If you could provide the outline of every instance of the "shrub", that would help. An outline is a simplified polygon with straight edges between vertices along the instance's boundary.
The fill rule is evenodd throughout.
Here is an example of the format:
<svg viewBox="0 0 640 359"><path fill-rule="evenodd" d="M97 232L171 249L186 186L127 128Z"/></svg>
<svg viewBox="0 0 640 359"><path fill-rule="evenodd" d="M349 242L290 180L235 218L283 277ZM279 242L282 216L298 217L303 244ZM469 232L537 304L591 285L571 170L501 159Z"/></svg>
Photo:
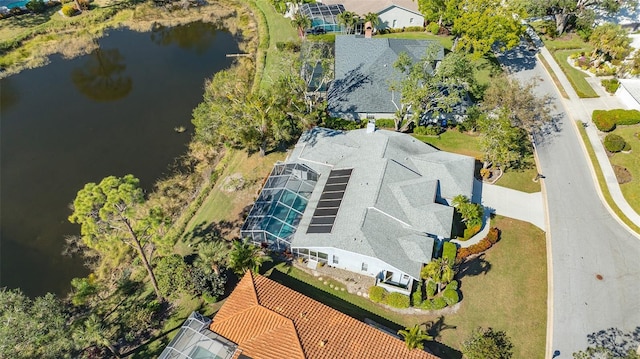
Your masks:
<svg viewBox="0 0 640 359"><path fill-rule="evenodd" d="M300 50L300 43L292 41L288 41L290 42L277 42L276 44L276 48L280 51L285 51L285 50L293 52L299 52Z"/></svg>
<svg viewBox="0 0 640 359"><path fill-rule="evenodd" d="M463 259L472 255L478 254L483 252L490 248L494 244L499 240L500 236L500 231L496 227L492 227L486 237L481 240L477 243L468 247L458 249L456 259L457 262L459 262Z"/></svg>
<svg viewBox="0 0 640 359"><path fill-rule="evenodd" d="M448 284L447 285L445 289L450 290L457 290L458 288L458 282L457 280L453 280Z"/></svg>
<svg viewBox="0 0 640 359"><path fill-rule="evenodd" d="M69 4L62 6L61 12L66 16L69 17L74 16L77 11L74 6L75 5Z"/></svg>
<svg viewBox="0 0 640 359"><path fill-rule="evenodd" d="M448 242L444 242L443 247L443 252L442 257L449 260L452 264L454 262L456 257L457 247L454 243Z"/></svg>
<svg viewBox="0 0 640 359"><path fill-rule="evenodd" d="M423 299L422 294L422 286L421 282L418 282L418 283L415 290L412 294L412 301L414 306L419 306Z"/></svg>
<svg viewBox="0 0 640 359"><path fill-rule="evenodd" d="M619 86L619 82L618 79L614 78L612 79L605 79L601 81L602 86L604 87L606 91L612 94L616 92Z"/></svg>
<svg viewBox="0 0 640 359"><path fill-rule="evenodd" d="M25 4L25 6L28 10L33 12L36 13L41 13L45 11L46 7L46 6L43 0L31 0Z"/></svg>
<svg viewBox="0 0 640 359"><path fill-rule="evenodd" d="M410 26L403 29L403 30L407 32L421 32L425 30L425 28L421 26Z"/></svg>
<svg viewBox="0 0 640 359"><path fill-rule="evenodd" d="M327 128L339 130L353 130L362 128L366 125L366 121L359 121L347 120L339 118L332 118L330 117L325 120L322 126Z"/></svg>
<svg viewBox="0 0 640 359"><path fill-rule="evenodd" d="M419 308L425 310L430 310L434 309L433 306L433 301L429 300L426 300L421 303L420 302Z"/></svg>
<svg viewBox="0 0 640 359"><path fill-rule="evenodd" d="M369 297L373 302L378 303L383 302L385 299L386 293L387 293L385 289L381 287L377 286L371 286L368 291Z"/></svg>
<svg viewBox="0 0 640 359"><path fill-rule="evenodd" d="M632 149L630 144L627 142L625 142L625 145L622 151L631 151L631 149Z"/></svg>
<svg viewBox="0 0 640 359"><path fill-rule="evenodd" d="M427 298L432 298L435 294L437 286L435 282L431 280L428 280L426 284L426 292Z"/></svg>
<svg viewBox="0 0 640 359"><path fill-rule="evenodd" d="M470 226L467 228L465 228L463 236L464 240L468 240L469 239L474 235L480 231L481 227L481 225L475 224L477 225Z"/></svg>
<svg viewBox="0 0 640 359"><path fill-rule="evenodd" d="M442 297L437 297L439 298L435 298L432 302L432 308L436 310L442 309L446 307L447 305L447 304L446 300Z"/></svg>
<svg viewBox="0 0 640 359"><path fill-rule="evenodd" d="M609 132L615 129L616 123L614 119L607 115L607 111L603 110L594 110L592 115L592 119L597 128L601 131L605 132Z"/></svg>
<svg viewBox="0 0 640 359"><path fill-rule="evenodd" d="M432 34L436 35L439 33L440 27L437 22L432 22L427 25L427 31L431 32Z"/></svg>
<svg viewBox="0 0 640 359"><path fill-rule="evenodd" d="M379 119L375 121L376 127L383 128L395 128L395 123L393 119Z"/></svg>
<svg viewBox="0 0 640 359"><path fill-rule="evenodd" d="M609 134L605 137L604 144L605 147L608 151L613 152L619 152L623 150L626 144L623 138L615 134Z"/></svg>
<svg viewBox="0 0 640 359"><path fill-rule="evenodd" d="M486 239L492 244L494 244L498 242L500 237L500 232L498 228L494 227L492 227L487 234Z"/></svg>
<svg viewBox="0 0 640 359"><path fill-rule="evenodd" d="M384 300L386 304L394 308L409 308L410 304L410 300L409 296L400 293L394 292L392 292L387 295Z"/></svg>
<svg viewBox="0 0 640 359"><path fill-rule="evenodd" d="M555 22L553 21L547 20L549 21L544 21L543 26L544 34L548 37L552 39L556 37L557 37L558 33L557 32L557 28Z"/></svg>
<svg viewBox="0 0 640 359"><path fill-rule="evenodd" d="M459 302L459 295L457 291L457 290L450 289L446 289L443 291L443 295L442 297L449 306L451 306Z"/></svg>
<svg viewBox="0 0 640 359"><path fill-rule="evenodd" d="M415 128L413 132L418 135L425 135L436 136L443 132L443 131L442 127L434 125L429 125L427 126L419 126Z"/></svg>

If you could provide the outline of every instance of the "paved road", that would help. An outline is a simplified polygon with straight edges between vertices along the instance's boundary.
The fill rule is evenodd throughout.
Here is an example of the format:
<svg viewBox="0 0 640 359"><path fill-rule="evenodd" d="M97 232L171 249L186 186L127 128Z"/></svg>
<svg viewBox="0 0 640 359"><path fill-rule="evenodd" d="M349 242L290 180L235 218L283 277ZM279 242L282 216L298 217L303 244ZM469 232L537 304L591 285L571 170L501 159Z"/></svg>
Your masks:
<svg viewBox="0 0 640 359"><path fill-rule="evenodd" d="M584 349L593 342L588 340L589 334L605 331L596 337L612 349L619 349L624 346L619 343L620 335L613 327L627 334L640 325L640 241L620 226L604 207L597 194L585 155L580 144L577 131L572 122L573 110L568 114L550 78L540 64L535 61L532 53L521 47L500 56L500 61L507 65L513 75L524 81L538 76L541 80L537 88L538 93L552 95L555 107L556 129L537 144L541 172L546 176L545 183L548 210L548 231L550 242L550 261L552 303L551 314L550 345L547 349L547 357L567 358L572 358L572 353ZM640 331L625 345L629 347L640 344Z"/></svg>

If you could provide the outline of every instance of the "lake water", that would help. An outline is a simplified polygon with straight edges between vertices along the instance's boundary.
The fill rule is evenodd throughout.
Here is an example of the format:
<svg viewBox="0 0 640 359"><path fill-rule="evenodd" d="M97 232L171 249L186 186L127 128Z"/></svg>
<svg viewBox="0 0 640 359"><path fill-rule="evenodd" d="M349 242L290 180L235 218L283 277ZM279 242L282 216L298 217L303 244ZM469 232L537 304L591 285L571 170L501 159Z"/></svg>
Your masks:
<svg viewBox="0 0 640 359"><path fill-rule="evenodd" d="M140 178L143 188L150 190L155 181L167 173L176 158L186 152L186 146L192 134L191 111L202 99L204 80L220 70L229 67L232 61L224 55L238 52L237 40L230 34L202 23L195 23L185 26L145 33L116 29L98 41L101 48L89 55L70 60L54 57L49 65L0 80L0 286L19 287L28 295L35 296L50 292L64 294L70 290L70 279L88 274L81 258L72 258L61 255L65 235L79 234L79 226L68 223L69 205L86 182L97 182L109 175L121 176L130 173ZM173 131L176 126L183 126L188 130L183 133Z"/></svg>

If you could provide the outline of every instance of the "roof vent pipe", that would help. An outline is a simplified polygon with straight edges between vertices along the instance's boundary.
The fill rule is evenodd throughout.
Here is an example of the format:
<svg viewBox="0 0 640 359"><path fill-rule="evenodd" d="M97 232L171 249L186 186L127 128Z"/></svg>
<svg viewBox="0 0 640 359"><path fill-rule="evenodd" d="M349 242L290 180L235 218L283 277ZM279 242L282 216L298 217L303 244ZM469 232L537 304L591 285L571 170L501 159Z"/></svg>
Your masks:
<svg viewBox="0 0 640 359"><path fill-rule="evenodd" d="M365 32L365 38L370 38L372 37L373 27L371 22L369 21L368 21L364 24Z"/></svg>

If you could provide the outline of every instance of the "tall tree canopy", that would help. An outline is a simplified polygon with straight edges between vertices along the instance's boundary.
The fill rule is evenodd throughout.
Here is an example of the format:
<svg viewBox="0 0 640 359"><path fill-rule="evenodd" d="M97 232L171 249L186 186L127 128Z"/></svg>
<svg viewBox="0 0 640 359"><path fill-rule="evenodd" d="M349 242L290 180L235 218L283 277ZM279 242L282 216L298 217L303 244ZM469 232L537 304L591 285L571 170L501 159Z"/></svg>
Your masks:
<svg viewBox="0 0 640 359"><path fill-rule="evenodd" d="M423 342L433 340L433 337L428 335L420 326L421 325L417 324L412 327L405 328L404 330L398 330L398 335L402 336L408 349L412 350L414 349L423 350L424 346Z"/></svg>
<svg viewBox="0 0 640 359"><path fill-rule="evenodd" d="M263 263L272 261L272 259L263 252L261 248L245 240L241 241L234 241L229 257L229 266L236 274L241 275L250 270L256 274Z"/></svg>
<svg viewBox="0 0 640 359"><path fill-rule="evenodd" d="M584 17L588 18L592 18L593 9L596 8L604 10L610 13L614 13L618 11L622 5L634 8L638 5L636 0L526 0L524 3L530 15L536 16L553 15L556 25L556 31L559 36L569 29L570 25L580 18Z"/></svg>
<svg viewBox="0 0 640 359"><path fill-rule="evenodd" d="M484 329L482 328L477 328L473 333L471 337L464 341L462 345L461 350L465 357L469 359L508 359L512 357L512 350L513 346L510 339L504 331L496 331L491 328Z"/></svg>
<svg viewBox="0 0 640 359"><path fill-rule="evenodd" d="M632 41L628 34L628 32L619 25L610 23L606 23L595 28L590 37L589 42L594 48L591 58L601 60L599 61L618 60L624 60L630 53L632 49L630 45Z"/></svg>
<svg viewBox="0 0 640 359"><path fill-rule="evenodd" d="M73 203L73 212L69 217L69 222L80 224L83 242L90 248L100 253L105 253L124 243L135 249L148 273L159 301L164 299L159 291L156 279L144 248L146 244L150 244L160 236L162 226L166 224L161 212L155 209L148 209L141 205L145 202L144 195L137 178L130 174L123 177L108 176L99 183L88 183L78 193Z"/></svg>
<svg viewBox="0 0 640 359"><path fill-rule="evenodd" d="M503 110L498 112L487 115L482 115L478 120L478 127L481 132L481 148L484 154L485 165L494 164L504 170L511 167L516 168L523 164L523 161L526 155L531 153L531 147L525 131L512 125L507 112Z"/></svg>

